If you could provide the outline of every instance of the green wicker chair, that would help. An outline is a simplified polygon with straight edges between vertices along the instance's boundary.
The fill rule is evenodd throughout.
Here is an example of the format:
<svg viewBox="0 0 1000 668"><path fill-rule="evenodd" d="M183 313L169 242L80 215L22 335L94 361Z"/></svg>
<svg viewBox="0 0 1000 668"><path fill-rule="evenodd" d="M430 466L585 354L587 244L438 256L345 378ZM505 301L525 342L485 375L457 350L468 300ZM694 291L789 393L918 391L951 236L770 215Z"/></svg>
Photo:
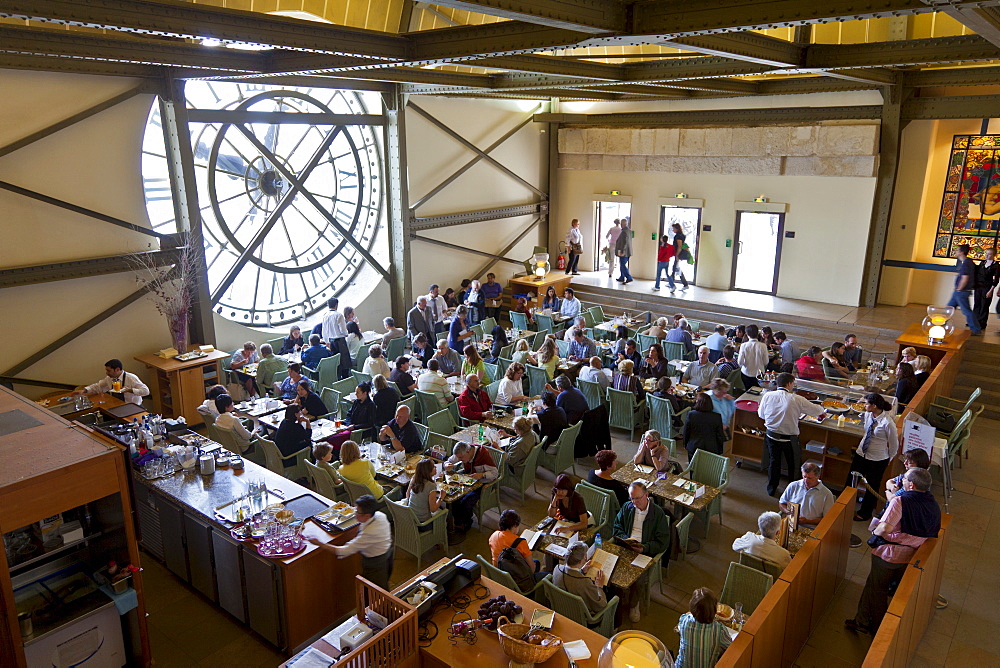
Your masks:
<svg viewBox="0 0 1000 668"><path fill-rule="evenodd" d="M492 402L496 403L496 400L501 382L501 378L489 384L486 388L486 391Z"/></svg>
<svg viewBox="0 0 1000 668"><path fill-rule="evenodd" d="M701 327L701 321L697 320L690 320L689 318L688 323L691 328L692 332L699 332Z"/></svg>
<svg viewBox="0 0 1000 668"><path fill-rule="evenodd" d="M582 480L575 488L584 500L588 512L593 520L593 527L595 532L603 533L609 529L610 509L609 496L614 496L613 492L592 485Z"/></svg>
<svg viewBox="0 0 1000 668"><path fill-rule="evenodd" d="M284 344L284 337L280 337L267 340L266 343L271 345L273 350L273 354L278 354L282 348Z"/></svg>
<svg viewBox="0 0 1000 668"><path fill-rule="evenodd" d="M318 365L316 372L316 386L320 388L327 387L333 387L339 378L340 352L329 357L323 358Z"/></svg>
<svg viewBox="0 0 1000 668"><path fill-rule="evenodd" d="M320 387L329 387L340 392L340 415L346 415L347 410L349 410L353 399L353 394L359 382L353 377L349 377L342 380L336 381L329 385Z"/></svg>
<svg viewBox="0 0 1000 668"><path fill-rule="evenodd" d="M629 430L630 434L630 440L634 440L634 431L642 425L645 405L645 401L638 402L634 393L630 391L619 390L609 387L606 391L610 407L609 414L609 426Z"/></svg>
<svg viewBox="0 0 1000 668"><path fill-rule="evenodd" d="M385 359L395 361L399 356L403 354L406 342L406 337L399 337L390 340L386 348L385 355Z"/></svg>
<svg viewBox="0 0 1000 668"><path fill-rule="evenodd" d="M686 349L683 343L664 341L661 344L664 350L664 355L666 360L683 360L687 359Z"/></svg>
<svg viewBox="0 0 1000 668"><path fill-rule="evenodd" d="M557 347L557 351L560 357L564 358L569 355L570 345L570 341L565 341L561 338L557 338L556 343Z"/></svg>
<svg viewBox="0 0 1000 668"><path fill-rule="evenodd" d="M512 358L501 356L498 360L499 373L501 378L505 375L508 368L513 362Z"/></svg>
<svg viewBox="0 0 1000 668"><path fill-rule="evenodd" d="M596 305L587 309L590 314L594 320L597 325L606 321L606 317L603 310L602 306Z"/></svg>
<svg viewBox="0 0 1000 668"><path fill-rule="evenodd" d="M514 311L510 311L509 313L513 328L519 330L528 330L528 325L526 314Z"/></svg>
<svg viewBox="0 0 1000 668"><path fill-rule="evenodd" d="M449 332L447 331L443 331L445 332L440 332L435 335L435 339L436 341L440 341L448 338L449 336Z"/></svg>
<svg viewBox="0 0 1000 668"><path fill-rule="evenodd" d="M418 408L419 414L424 419L442 409L436 395L430 392L415 389L414 393Z"/></svg>
<svg viewBox="0 0 1000 668"><path fill-rule="evenodd" d="M484 485L480 491L480 497L474 509L480 527L482 527L482 518L486 511L493 509L497 510L498 516L502 509L500 501L500 488L506 476L506 453L502 450L486 446L491 455L498 470L498 478Z"/></svg>
<svg viewBox="0 0 1000 668"><path fill-rule="evenodd" d="M546 369L526 363L525 367L527 371L528 387L528 396L537 397L545 390L545 386L548 382L548 375Z"/></svg>
<svg viewBox="0 0 1000 668"><path fill-rule="evenodd" d="M584 318L585 326L586 328L590 329L594 328L599 321L596 320L593 314L589 311L584 310L578 315Z"/></svg>
<svg viewBox="0 0 1000 668"><path fill-rule="evenodd" d="M652 344L658 343L661 341L657 337L644 334L638 334L637 337L638 348L640 353L644 355ZM677 359L675 358L667 358L670 359Z"/></svg>
<svg viewBox="0 0 1000 668"><path fill-rule="evenodd" d="M500 380L499 375L499 367L497 364L493 364L484 362L484 366L487 378L486 379L487 384L495 381Z"/></svg>
<svg viewBox="0 0 1000 668"><path fill-rule="evenodd" d="M552 316L541 313L537 313L535 316L535 320L539 333L543 335L554 332L555 330L554 321Z"/></svg>
<svg viewBox="0 0 1000 668"><path fill-rule="evenodd" d="M600 384L594 381L589 381L578 378L577 383L579 388L587 400L588 406L591 410L605 403L605 394Z"/></svg>
<svg viewBox="0 0 1000 668"><path fill-rule="evenodd" d="M548 332L543 331L539 331L534 335L533 340L530 347L534 350L539 350L544 342Z"/></svg>
<svg viewBox="0 0 1000 668"><path fill-rule="evenodd" d="M327 416L329 417L336 418L340 416L341 394L339 391L327 387L320 390L320 397L328 411Z"/></svg>
<svg viewBox="0 0 1000 668"><path fill-rule="evenodd" d="M605 637L611 637L615 631L614 618L620 600L617 595L610 599L604 609L596 615L591 615L582 598L561 589L553 584L550 574L542 581L545 595L549 602L550 607L556 612L582 625L589 626L594 630Z"/></svg>
<svg viewBox="0 0 1000 668"><path fill-rule="evenodd" d="M690 535L690 529L694 516L693 514L687 514L675 524L678 538L680 559L685 560L688 548Z"/></svg>
<svg viewBox="0 0 1000 668"><path fill-rule="evenodd" d="M576 464L575 449L575 444L583 423L581 421L562 430L558 439L544 451L540 453L538 464L557 475Z"/></svg>
<svg viewBox="0 0 1000 668"><path fill-rule="evenodd" d="M352 369L351 372L353 378L358 384L365 383L371 384L372 380L372 375L365 373Z"/></svg>
<svg viewBox="0 0 1000 668"><path fill-rule="evenodd" d="M520 477L516 478L508 471L501 481L500 486L504 487L517 491L519 495L521 505L524 504L525 496L525 492L529 486L533 487L537 494L537 488L536 484L537 476L537 470L539 455L543 452L542 447L547 438L543 438L540 443L533 447L525 461L524 469Z"/></svg>
<svg viewBox="0 0 1000 668"><path fill-rule="evenodd" d="M345 489L339 475L335 477L327 470L307 460L304 462L307 473L307 477L310 481L312 489L329 500L334 501L343 500L347 498Z"/></svg>
<svg viewBox="0 0 1000 668"><path fill-rule="evenodd" d="M447 436L455 433L458 429L453 420L453 417L450 411L446 409L439 409L437 412L427 415L424 422L431 432Z"/></svg>
<svg viewBox="0 0 1000 668"><path fill-rule="evenodd" d="M497 321L492 317L487 317L482 320L479 324L481 325L481 330L484 334L488 334L492 332L493 328L497 326Z"/></svg>
<svg viewBox="0 0 1000 668"><path fill-rule="evenodd" d="M658 431L663 438L676 439L676 433L673 426L673 410L669 399L648 394L646 398L649 407L650 415L649 428Z"/></svg>
<svg viewBox="0 0 1000 668"><path fill-rule="evenodd" d="M423 554L439 545L447 557L448 556L447 521L448 509L441 508L430 516L425 522L418 522L414 511L404 502L399 502L388 499L385 504L393 520L393 540L395 547L411 554L416 558L418 572L421 568ZM420 531L425 527L430 527L430 530Z"/></svg>
<svg viewBox="0 0 1000 668"><path fill-rule="evenodd" d="M730 562L725 583L718 602L733 606L738 602L743 604L743 613L750 617L766 595L773 582L772 576L756 569L734 562Z"/></svg>
<svg viewBox="0 0 1000 668"><path fill-rule="evenodd" d="M307 472L304 464L311 452L311 446L306 447L287 457L283 456L276 444L271 440L257 436L254 440L255 447L262 449L266 466L269 470L283 476L292 481L307 477Z"/></svg>
<svg viewBox="0 0 1000 668"><path fill-rule="evenodd" d="M502 359L511 360L514 348L514 344L513 343L503 346L500 351L499 358Z"/></svg>
<svg viewBox="0 0 1000 668"><path fill-rule="evenodd" d="M542 581L537 582L531 590L526 591L522 591L518 586L510 574L498 568L488 560L483 557L481 553L476 556L483 569L483 574L490 579L522 595L540 602L545 601Z"/></svg>
<svg viewBox="0 0 1000 668"><path fill-rule="evenodd" d="M370 344L362 344L359 348L353 361L353 369L360 371L363 367L365 359L369 356L369 351L371 346L379 342L374 342Z"/></svg>
<svg viewBox="0 0 1000 668"><path fill-rule="evenodd" d="M728 486L729 478L728 468L729 462L727 457L715 454L702 449L698 449L688 466L683 472L684 476L696 482L723 490ZM710 520L713 515L718 515L722 525L722 504L723 494L719 493L712 501L706 509L697 513L705 525L705 535L707 536Z"/></svg>
<svg viewBox="0 0 1000 668"><path fill-rule="evenodd" d="M767 574L771 576L774 581L777 581L783 571L783 567L779 564L745 552L739 552L739 564L750 567Z"/></svg>

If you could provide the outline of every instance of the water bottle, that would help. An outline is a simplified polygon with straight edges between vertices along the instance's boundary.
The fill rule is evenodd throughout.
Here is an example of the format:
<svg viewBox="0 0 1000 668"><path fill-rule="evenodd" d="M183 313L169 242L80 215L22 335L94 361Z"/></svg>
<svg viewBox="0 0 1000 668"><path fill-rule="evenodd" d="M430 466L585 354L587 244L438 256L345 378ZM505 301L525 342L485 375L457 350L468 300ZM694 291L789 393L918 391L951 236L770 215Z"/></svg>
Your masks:
<svg viewBox="0 0 1000 668"><path fill-rule="evenodd" d="M479 424L478 433L478 441L481 442L484 440L484 428L482 423Z"/></svg>
<svg viewBox="0 0 1000 668"><path fill-rule="evenodd" d="M594 539L594 545L595 549L601 549L603 544L603 540L601 534L597 532Z"/></svg>

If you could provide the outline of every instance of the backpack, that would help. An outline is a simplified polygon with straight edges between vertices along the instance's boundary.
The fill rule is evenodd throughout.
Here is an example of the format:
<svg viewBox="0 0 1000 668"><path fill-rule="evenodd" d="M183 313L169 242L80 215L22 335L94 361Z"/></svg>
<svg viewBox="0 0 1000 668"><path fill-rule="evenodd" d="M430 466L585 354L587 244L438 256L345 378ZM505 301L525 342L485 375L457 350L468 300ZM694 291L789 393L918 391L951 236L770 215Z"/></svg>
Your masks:
<svg viewBox="0 0 1000 668"><path fill-rule="evenodd" d="M518 537L511 545L500 552L497 562L497 567L510 575L519 589L523 592L530 591L534 586L534 568L516 548L525 539Z"/></svg>

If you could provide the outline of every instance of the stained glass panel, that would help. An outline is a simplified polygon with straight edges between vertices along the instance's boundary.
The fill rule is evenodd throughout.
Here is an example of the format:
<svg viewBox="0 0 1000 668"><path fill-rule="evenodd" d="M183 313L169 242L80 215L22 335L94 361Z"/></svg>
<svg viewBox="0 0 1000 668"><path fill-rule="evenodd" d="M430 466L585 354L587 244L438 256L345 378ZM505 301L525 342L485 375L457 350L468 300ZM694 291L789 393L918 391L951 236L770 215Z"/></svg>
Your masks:
<svg viewBox="0 0 1000 668"><path fill-rule="evenodd" d="M953 146L944 188L941 210L933 253L935 257L954 257L956 246L967 242L971 247L970 258L981 259L985 249L995 247L998 230L1000 226L1000 135L956 135L953 139Z"/></svg>

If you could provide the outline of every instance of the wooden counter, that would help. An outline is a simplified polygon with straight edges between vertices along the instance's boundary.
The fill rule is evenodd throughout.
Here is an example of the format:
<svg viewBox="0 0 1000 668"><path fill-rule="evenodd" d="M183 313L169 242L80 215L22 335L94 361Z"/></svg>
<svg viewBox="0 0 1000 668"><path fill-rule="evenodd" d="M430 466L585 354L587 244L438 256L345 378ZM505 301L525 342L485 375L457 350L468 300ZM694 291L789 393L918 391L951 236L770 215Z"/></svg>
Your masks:
<svg viewBox="0 0 1000 668"><path fill-rule="evenodd" d="M928 337L923 331L920 323L912 323L896 340L900 353L904 347L912 347L916 349L918 355L927 355L935 365L943 358L946 353L960 352L972 334L969 330L964 329L964 318L958 310L951 320L956 330L940 344L932 344L928 342Z"/></svg>
<svg viewBox="0 0 1000 668"><path fill-rule="evenodd" d="M524 294L531 293L535 295L535 299L528 299L528 308L540 308L542 300L549 286L555 287L558 298L562 299L565 288L570 287L573 277L557 270L549 272L540 282L533 276L517 276L509 280L509 287L512 294Z"/></svg>
<svg viewBox="0 0 1000 668"><path fill-rule="evenodd" d="M223 384L219 368L219 362L230 357L228 353L221 351L214 351L207 356L186 362L182 362L175 359L164 359L154 354L139 356L134 358L152 371L153 377L149 385L155 413L171 418L183 416L189 425L201 424L203 420L196 408L204 401L206 388L216 384Z"/></svg>

